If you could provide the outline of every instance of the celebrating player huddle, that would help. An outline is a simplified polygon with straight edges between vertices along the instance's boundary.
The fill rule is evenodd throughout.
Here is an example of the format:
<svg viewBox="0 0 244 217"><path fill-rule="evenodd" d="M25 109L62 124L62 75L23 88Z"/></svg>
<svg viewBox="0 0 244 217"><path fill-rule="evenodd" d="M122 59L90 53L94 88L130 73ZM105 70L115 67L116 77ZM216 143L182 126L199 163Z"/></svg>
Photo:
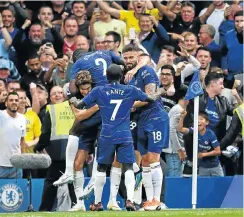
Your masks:
<svg viewBox="0 0 244 217"><path fill-rule="evenodd" d="M138 60L139 54L138 48L132 45L126 45L122 51L123 59L108 51L98 51L91 53L86 53L82 52L80 57L73 67L73 79L70 84L70 91L74 95L78 89L83 98L80 101L75 97L70 97L70 101L73 111L79 109L81 114L75 121L69 135L66 153L66 172L53 184L57 186L73 182L77 199L77 203L70 211L85 210L84 201L94 189L95 199L94 203L90 205L90 210L95 211L103 211L102 198L103 187L106 181L106 173L108 166L112 164L110 179L111 183L110 190L110 200L107 207L112 210L121 210L116 201L116 197L122 172L124 173L127 199L126 197L125 209L129 211L136 211L135 198L137 203L141 203L141 195L142 185L138 184L140 180L135 183L135 177L134 172L138 172L140 167L142 167L142 183L145 189L147 199L141 208L143 210L161 210L160 198L163 176L160 164L160 154L163 148L167 148L169 140L169 120L160 98L163 91L159 87L159 80L154 70L145 64L136 68ZM88 156L94 152L96 157L93 164L92 179L83 191L84 180L83 166ZM141 156L141 160L135 158L135 151L139 151ZM133 128L130 128L130 120L133 119ZM123 84L125 80L128 84ZM136 184L136 190L134 195L135 186Z"/></svg>

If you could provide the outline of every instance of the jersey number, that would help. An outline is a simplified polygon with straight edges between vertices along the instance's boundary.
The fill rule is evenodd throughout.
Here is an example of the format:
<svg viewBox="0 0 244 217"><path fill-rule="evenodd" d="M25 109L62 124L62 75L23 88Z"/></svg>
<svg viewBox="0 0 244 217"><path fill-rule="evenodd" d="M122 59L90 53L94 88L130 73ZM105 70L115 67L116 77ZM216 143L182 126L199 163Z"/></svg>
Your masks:
<svg viewBox="0 0 244 217"><path fill-rule="evenodd" d="M106 76L107 64L107 63L104 59L100 58L99 58L95 60L95 64L98 66L100 66L100 62L102 64L103 70L103 76Z"/></svg>
<svg viewBox="0 0 244 217"><path fill-rule="evenodd" d="M123 100L110 100L110 104L116 104L116 105L112 114L111 119L112 121L115 120L116 115Z"/></svg>
<svg viewBox="0 0 244 217"><path fill-rule="evenodd" d="M153 134L154 143L155 143L159 142L162 138L162 135L160 131L155 131L157 132L152 132Z"/></svg>

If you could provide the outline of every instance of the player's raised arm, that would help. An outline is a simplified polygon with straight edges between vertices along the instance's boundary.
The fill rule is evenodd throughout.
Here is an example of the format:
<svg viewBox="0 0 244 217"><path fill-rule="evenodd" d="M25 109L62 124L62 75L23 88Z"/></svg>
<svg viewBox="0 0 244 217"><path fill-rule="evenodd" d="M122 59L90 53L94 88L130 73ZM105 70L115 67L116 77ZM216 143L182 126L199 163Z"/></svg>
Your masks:
<svg viewBox="0 0 244 217"><path fill-rule="evenodd" d="M103 1L99 0L100 1L97 1L98 6L104 11L109 14L118 19L120 18L120 10L110 7L108 4Z"/></svg>
<svg viewBox="0 0 244 217"><path fill-rule="evenodd" d="M125 66L125 63L123 59L119 56L114 53L115 52L109 51L110 54L113 62L114 63L118 65L122 65Z"/></svg>

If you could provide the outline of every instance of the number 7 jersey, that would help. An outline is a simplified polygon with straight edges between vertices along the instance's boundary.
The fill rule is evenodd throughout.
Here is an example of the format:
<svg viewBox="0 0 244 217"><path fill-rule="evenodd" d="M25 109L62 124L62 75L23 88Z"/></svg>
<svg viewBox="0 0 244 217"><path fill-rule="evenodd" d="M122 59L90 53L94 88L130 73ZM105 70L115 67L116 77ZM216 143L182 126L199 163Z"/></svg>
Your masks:
<svg viewBox="0 0 244 217"><path fill-rule="evenodd" d="M100 136L101 138L107 140L111 144L120 144L129 142L131 143L133 142L131 134L130 125L130 111L132 107L134 102L138 100L144 101L148 98L147 95L137 88L135 86L118 84L117 82L112 84L108 84L102 87L97 87L92 90L82 101L87 105L89 105L95 102L95 103L99 105L102 121L102 128Z"/></svg>
<svg viewBox="0 0 244 217"><path fill-rule="evenodd" d="M94 86L102 86L107 83L106 72L107 69L110 64L115 63L120 63L121 58L110 51L97 51L93 52L90 52L81 57L73 66L72 69L72 74L71 79L75 79L78 72L82 70L88 70L90 73L92 77L92 81Z"/></svg>

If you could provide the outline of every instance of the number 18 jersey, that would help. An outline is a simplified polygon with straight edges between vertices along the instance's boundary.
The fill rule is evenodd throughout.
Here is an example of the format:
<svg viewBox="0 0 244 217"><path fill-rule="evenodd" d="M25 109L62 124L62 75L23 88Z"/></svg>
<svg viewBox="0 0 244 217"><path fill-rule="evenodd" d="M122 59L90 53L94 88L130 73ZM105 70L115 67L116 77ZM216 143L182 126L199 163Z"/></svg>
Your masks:
<svg viewBox="0 0 244 217"><path fill-rule="evenodd" d="M140 90L133 86L129 85L124 85L116 83L108 84L102 87L97 87L92 90L82 101L87 105L91 104L95 102L99 105L101 115L102 119L102 128L100 136L103 140L107 140L111 144L120 144L129 142L131 143L133 142L131 134L130 125L130 111L132 107L134 102L138 100L143 101L147 100L147 95Z"/></svg>

